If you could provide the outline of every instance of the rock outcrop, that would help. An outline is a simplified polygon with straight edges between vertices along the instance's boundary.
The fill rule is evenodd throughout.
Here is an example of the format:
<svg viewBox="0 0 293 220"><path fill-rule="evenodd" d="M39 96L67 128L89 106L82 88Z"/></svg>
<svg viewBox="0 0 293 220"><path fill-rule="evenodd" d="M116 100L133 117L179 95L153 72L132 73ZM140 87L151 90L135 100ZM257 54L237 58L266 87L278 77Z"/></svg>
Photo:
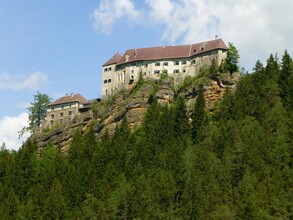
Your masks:
<svg viewBox="0 0 293 220"><path fill-rule="evenodd" d="M235 79L229 75L221 79L221 81L225 86L219 84L217 80L205 79L205 80L194 78L189 80L189 83L184 82L180 84L175 85L174 80L170 77L165 79L155 80L145 80L145 81L120 91L112 97L97 103L94 115L91 110L88 112L75 117L74 120L58 126L48 131L43 131L33 136L41 150L49 143L61 147L62 151L66 152L76 128L81 128L83 133L87 132L87 127L92 123L94 124L94 128L98 137L101 137L107 130L111 136L113 134L115 127L126 117L130 127L133 131L142 124L145 112L150 104L150 99L154 99L163 105L172 103L177 96L182 96L186 97L187 110L191 116L198 92L201 87L204 91L204 95L206 100L206 109L212 111L216 108L216 104L223 96L227 87L231 87L235 86L239 78Z"/></svg>

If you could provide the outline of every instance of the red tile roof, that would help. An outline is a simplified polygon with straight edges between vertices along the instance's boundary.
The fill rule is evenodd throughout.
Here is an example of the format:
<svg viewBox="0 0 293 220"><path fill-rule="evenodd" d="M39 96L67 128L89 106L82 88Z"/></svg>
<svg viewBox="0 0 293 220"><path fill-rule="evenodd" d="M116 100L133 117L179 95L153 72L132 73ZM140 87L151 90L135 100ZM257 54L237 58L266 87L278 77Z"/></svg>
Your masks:
<svg viewBox="0 0 293 220"><path fill-rule="evenodd" d="M106 62L103 66L106 66L115 64L120 60L122 56L118 53L116 53L113 57Z"/></svg>
<svg viewBox="0 0 293 220"><path fill-rule="evenodd" d="M55 101L49 104L48 103L48 107L52 106L57 105L68 103L73 103L77 102L82 104L86 103L86 99L82 96L79 94L70 94L72 95L67 95L62 97Z"/></svg>
<svg viewBox="0 0 293 220"><path fill-rule="evenodd" d="M148 60L156 60L171 59L186 58L190 57L207 52L219 49L226 50L228 49L223 40L221 39L217 39L209 41L194 44L186 45L170 46L152 47L148 48L130 49L125 52L122 57L119 53L120 57L116 56L117 54L104 64L103 67L111 64L116 64L118 65L137 61Z"/></svg>

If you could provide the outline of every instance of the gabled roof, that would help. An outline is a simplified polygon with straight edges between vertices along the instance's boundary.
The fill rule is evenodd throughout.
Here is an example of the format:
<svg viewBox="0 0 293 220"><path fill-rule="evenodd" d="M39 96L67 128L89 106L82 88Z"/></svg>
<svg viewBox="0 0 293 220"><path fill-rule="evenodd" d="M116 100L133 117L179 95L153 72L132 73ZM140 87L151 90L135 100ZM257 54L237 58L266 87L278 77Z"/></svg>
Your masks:
<svg viewBox="0 0 293 220"><path fill-rule="evenodd" d="M67 95L60 98L53 102L48 104L48 107L56 105L59 105L67 103L74 103L76 102L82 104L86 103L86 99L82 96L79 94L69 94L71 95Z"/></svg>
<svg viewBox="0 0 293 220"><path fill-rule="evenodd" d="M120 61L120 60L122 56L118 53L116 53L113 57L106 62L103 66L106 66L115 64Z"/></svg>
<svg viewBox="0 0 293 220"><path fill-rule="evenodd" d="M209 41L194 44L186 45L170 46L166 46L154 47L134 49L130 49L125 52L122 57L116 56L117 54L104 64L103 67L111 64L115 64L119 65L132 62L146 60L155 60L174 59L187 58L191 57L207 52L219 49L226 50L228 49L222 39L217 39Z"/></svg>

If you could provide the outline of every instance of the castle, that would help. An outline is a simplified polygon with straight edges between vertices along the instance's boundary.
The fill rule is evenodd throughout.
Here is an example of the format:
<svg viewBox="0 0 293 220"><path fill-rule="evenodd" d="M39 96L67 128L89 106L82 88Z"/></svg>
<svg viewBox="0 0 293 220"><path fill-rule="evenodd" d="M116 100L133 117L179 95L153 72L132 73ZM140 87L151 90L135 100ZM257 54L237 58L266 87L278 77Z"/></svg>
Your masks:
<svg viewBox="0 0 293 220"><path fill-rule="evenodd" d="M135 82L139 79L140 73L145 78L158 78L161 73L165 72L175 78L183 78L186 76L192 76L196 75L202 66L211 64L211 63L214 58L219 66L226 57L228 49L223 40L216 37L216 39L195 44L185 45L152 47L148 48L130 49L126 51L123 55L117 53L102 66L102 99L113 95L115 91Z"/></svg>
<svg viewBox="0 0 293 220"><path fill-rule="evenodd" d="M139 79L140 74L145 78L159 78L161 73L165 72L172 76L175 79L182 79L187 76L192 76L196 75L201 67L211 64L212 60L216 61L219 66L226 57L228 49L223 40L217 38L213 40L189 45L167 46L133 49L129 49L122 56L118 53L115 55L103 65L102 78L102 98L110 97L118 90L134 83ZM87 100L79 94L68 94L48 105L44 127L51 127L57 124L62 124L67 121L71 121L75 116L80 114L89 110L94 100Z"/></svg>

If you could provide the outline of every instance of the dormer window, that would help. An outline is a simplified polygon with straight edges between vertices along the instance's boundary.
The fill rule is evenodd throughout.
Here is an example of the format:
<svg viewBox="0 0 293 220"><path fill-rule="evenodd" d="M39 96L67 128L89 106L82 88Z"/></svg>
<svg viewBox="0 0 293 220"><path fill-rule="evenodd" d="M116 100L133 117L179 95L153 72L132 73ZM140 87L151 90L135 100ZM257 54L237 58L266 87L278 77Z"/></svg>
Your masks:
<svg viewBox="0 0 293 220"><path fill-rule="evenodd" d="M201 50L202 51L205 49L202 47Z"/></svg>

